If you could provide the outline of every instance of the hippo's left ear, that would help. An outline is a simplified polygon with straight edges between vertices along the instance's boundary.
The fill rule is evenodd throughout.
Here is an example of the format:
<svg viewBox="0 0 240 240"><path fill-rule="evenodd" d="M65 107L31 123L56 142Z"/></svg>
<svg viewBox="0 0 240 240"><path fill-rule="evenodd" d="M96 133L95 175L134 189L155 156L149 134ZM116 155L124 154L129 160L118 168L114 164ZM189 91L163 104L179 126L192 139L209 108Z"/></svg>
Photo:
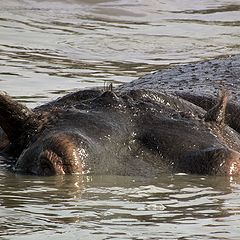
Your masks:
<svg viewBox="0 0 240 240"><path fill-rule="evenodd" d="M222 91L221 89L219 96L219 100L217 104L207 111L207 112L204 117L204 118L206 122L211 121L213 121L220 125L223 125L225 121L226 109L227 104L229 96L228 90L224 89Z"/></svg>
<svg viewBox="0 0 240 240"><path fill-rule="evenodd" d="M6 93L0 92L0 125L8 137L8 138L12 143L17 142L24 133L37 129L38 124L36 120L36 114L34 113L29 109L25 106L15 101L8 95Z"/></svg>

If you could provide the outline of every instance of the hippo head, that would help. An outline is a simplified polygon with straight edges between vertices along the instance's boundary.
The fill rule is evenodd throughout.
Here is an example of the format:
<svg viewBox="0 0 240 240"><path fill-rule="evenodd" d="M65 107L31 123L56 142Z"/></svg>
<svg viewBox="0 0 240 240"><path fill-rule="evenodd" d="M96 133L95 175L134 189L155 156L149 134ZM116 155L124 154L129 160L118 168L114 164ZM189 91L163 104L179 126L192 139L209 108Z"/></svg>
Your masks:
<svg viewBox="0 0 240 240"><path fill-rule="evenodd" d="M164 165L176 172L218 175L240 175L240 135L224 123L227 100L226 94L222 95L218 104L207 112L186 101L183 101L168 95L138 90L117 95L107 92L81 103L77 100L77 105L70 104L66 107L66 99L58 106L49 105L45 108L31 110L15 101L6 94L0 94L0 125L5 135L1 140L0 147L7 154L17 159L13 169L17 172L39 175L58 175L80 173L86 173L90 170L103 174L107 173L131 175L135 175L148 172L148 175L161 173ZM121 109L116 108L121 105Z"/></svg>

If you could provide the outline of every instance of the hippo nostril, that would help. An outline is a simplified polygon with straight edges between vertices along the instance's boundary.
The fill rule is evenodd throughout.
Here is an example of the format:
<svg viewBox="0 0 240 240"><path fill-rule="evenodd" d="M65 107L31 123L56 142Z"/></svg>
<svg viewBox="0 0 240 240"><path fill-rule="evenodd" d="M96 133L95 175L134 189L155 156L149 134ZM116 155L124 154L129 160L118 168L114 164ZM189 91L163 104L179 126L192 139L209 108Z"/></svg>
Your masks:
<svg viewBox="0 0 240 240"><path fill-rule="evenodd" d="M45 150L44 152L40 154L39 159L40 164L39 169L43 176L44 175L57 175L64 174L63 165L61 158L55 153L50 150Z"/></svg>

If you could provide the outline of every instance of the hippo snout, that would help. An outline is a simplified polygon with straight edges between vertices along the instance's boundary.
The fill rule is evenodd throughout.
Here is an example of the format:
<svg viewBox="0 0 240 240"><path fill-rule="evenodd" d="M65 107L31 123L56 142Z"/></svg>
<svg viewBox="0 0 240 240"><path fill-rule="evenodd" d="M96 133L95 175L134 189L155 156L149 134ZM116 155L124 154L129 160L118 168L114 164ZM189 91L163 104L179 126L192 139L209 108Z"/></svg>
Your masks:
<svg viewBox="0 0 240 240"><path fill-rule="evenodd" d="M240 153L236 151L232 150L229 150L227 161L226 160L225 167L226 175L231 175L229 176L238 175L240 174Z"/></svg>
<svg viewBox="0 0 240 240"><path fill-rule="evenodd" d="M194 174L211 175L217 175L232 176L240 174L240 153L234 150L228 148L222 147L212 147L206 149L200 150L193 152L191 152L184 156L184 158L179 161L178 170Z"/></svg>

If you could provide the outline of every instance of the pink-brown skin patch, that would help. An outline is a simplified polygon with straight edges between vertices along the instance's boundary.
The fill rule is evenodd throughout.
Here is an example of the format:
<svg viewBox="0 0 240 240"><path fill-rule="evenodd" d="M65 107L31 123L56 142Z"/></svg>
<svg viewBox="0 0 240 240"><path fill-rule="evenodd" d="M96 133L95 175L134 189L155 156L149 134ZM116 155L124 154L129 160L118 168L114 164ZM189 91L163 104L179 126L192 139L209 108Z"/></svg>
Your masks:
<svg viewBox="0 0 240 240"><path fill-rule="evenodd" d="M232 150L231 151L229 155L229 159L228 157L225 167L226 171L226 175L233 176L239 175L240 173L240 153Z"/></svg>
<svg viewBox="0 0 240 240"><path fill-rule="evenodd" d="M87 168L85 163L85 159L88 155L83 147L81 147L81 144L77 144L75 139L71 134L61 133L56 133L43 139L41 143L37 142L34 143L33 146L26 150L20 157L16 165L16 171L20 170L29 173L46 176L53 175L76 174L83 174Z"/></svg>
<svg viewBox="0 0 240 240"><path fill-rule="evenodd" d="M61 157L60 157L55 153L50 150L46 150L40 154L39 158L40 168L39 166L39 171L42 172L42 175L51 175L55 174L57 175L61 175L65 174L65 171L63 162Z"/></svg>

